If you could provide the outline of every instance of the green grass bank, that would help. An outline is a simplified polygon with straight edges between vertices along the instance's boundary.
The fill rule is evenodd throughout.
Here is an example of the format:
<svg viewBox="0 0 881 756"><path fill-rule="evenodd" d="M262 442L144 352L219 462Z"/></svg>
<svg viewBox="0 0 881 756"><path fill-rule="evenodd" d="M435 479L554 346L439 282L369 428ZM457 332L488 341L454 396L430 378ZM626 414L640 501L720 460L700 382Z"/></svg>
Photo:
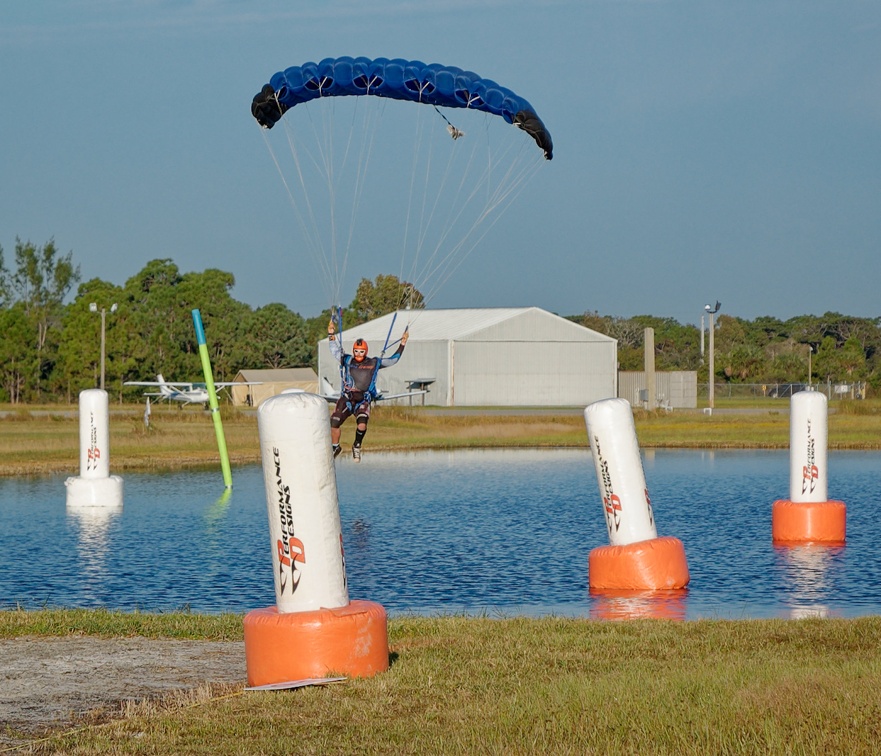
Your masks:
<svg viewBox="0 0 881 756"><path fill-rule="evenodd" d="M876 753L881 736L881 618L672 622L657 620L614 622L549 617L540 619L443 616L393 619L389 631L391 669L373 678L285 692L245 692L235 685L202 690L198 696L159 699L128 706L122 713L31 739L29 752L77 754L161 753L252 754L329 753L382 753L763 754ZM152 615L47 610L0 612L0 638L62 634L131 635L240 640L242 618L231 616Z"/></svg>

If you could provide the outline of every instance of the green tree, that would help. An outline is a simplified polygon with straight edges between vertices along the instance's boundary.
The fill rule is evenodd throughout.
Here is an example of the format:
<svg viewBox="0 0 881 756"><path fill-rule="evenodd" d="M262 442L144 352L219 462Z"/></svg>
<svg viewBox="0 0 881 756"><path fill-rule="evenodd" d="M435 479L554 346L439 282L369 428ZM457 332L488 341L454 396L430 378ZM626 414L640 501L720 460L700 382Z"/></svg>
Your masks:
<svg viewBox="0 0 881 756"><path fill-rule="evenodd" d="M22 303L17 303L9 307L0 309L0 366L0 397L4 401L17 404L25 400L27 383L33 373L33 367L37 358L35 346L32 338L32 326Z"/></svg>
<svg viewBox="0 0 881 756"><path fill-rule="evenodd" d="M198 355L198 345L192 319L192 309L198 309L203 323L213 374L219 380L231 380L245 360L245 348L250 337L247 328L248 319L252 313L251 308L233 298L231 292L236 282L231 273L215 269L207 269L201 273L188 273L183 275L176 288L176 301L189 319L189 329L184 328L181 345L185 352Z"/></svg>
<svg viewBox="0 0 881 756"><path fill-rule="evenodd" d="M303 318L283 304L271 303L254 311L247 320L247 332L248 336L244 352L246 362L249 366L274 369L309 365L312 361L315 350L314 345L307 340L307 327Z"/></svg>
<svg viewBox="0 0 881 756"><path fill-rule="evenodd" d="M844 370L839 360L839 354L834 336L826 336L821 342L817 350L816 356L813 361L813 372L822 380L837 381Z"/></svg>
<svg viewBox="0 0 881 756"><path fill-rule="evenodd" d="M178 287L182 279L179 268L168 258L152 260L134 276L128 279L123 287L124 300L119 309L127 312L127 328L138 338L133 340L130 358L136 366L134 374L127 375L126 379L149 380L161 373L169 380L175 380L179 376L198 374L199 362L197 351L193 348L192 317L179 296Z"/></svg>
<svg viewBox="0 0 881 756"><path fill-rule="evenodd" d="M425 307L423 295L411 284L399 280L397 276L379 274L373 283L367 278L362 279L357 288L355 297L350 306L350 310L354 313L357 324L369 321L402 308L421 309Z"/></svg>
<svg viewBox="0 0 881 756"><path fill-rule="evenodd" d="M850 382L861 380L867 378L867 364L864 349L858 337L855 335L848 338L839 349L839 358L841 366L845 372L844 377Z"/></svg>
<svg viewBox="0 0 881 756"><path fill-rule="evenodd" d="M63 300L80 276L79 267L73 265L71 252L64 256L59 255L53 239L39 247L29 241L25 243L17 237L15 248L15 269L11 273L0 263L0 290L5 298L21 304L29 327L28 336L33 347L30 367L26 370L27 380L20 393L23 398L40 398L46 381L51 373L57 356L58 343L60 338L60 323L64 305ZM27 351L22 344L12 348L22 355ZM19 338L25 335L16 329Z"/></svg>
<svg viewBox="0 0 881 756"><path fill-rule="evenodd" d="M660 370L696 370L700 362L699 345L700 333L697 327L689 325L683 325L671 317L664 318L645 315L640 315L629 319L641 331L643 342L645 328L652 328L654 333L656 368Z"/></svg>
<svg viewBox="0 0 881 756"><path fill-rule="evenodd" d="M57 395L71 402L80 391L100 386L101 309L105 309L105 388L109 391L120 390L122 381L134 364L131 354L132 344L138 341L137 336L129 334L126 324L130 311L124 306L124 293L122 288L96 278L79 285L75 300L65 308L61 323L63 336L58 347L58 359L51 378L50 387ZM92 303L96 305L97 313L90 309ZM112 304L117 304L117 312L112 312Z"/></svg>
<svg viewBox="0 0 881 756"><path fill-rule="evenodd" d="M766 369L764 353L758 346L747 343L733 345L726 353L718 355L717 361L721 367L725 377L730 380L741 382L754 382L761 379L765 373Z"/></svg>

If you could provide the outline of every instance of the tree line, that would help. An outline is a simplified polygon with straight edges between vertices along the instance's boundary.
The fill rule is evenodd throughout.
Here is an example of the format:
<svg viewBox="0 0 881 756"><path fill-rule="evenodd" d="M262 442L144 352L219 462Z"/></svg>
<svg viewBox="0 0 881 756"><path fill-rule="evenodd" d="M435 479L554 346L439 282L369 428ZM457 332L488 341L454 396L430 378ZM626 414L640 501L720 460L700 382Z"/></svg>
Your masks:
<svg viewBox="0 0 881 756"><path fill-rule="evenodd" d="M810 382L839 383L865 382L874 390L881 390L881 318L863 318L828 312L820 316L802 315L784 321L770 316L759 317L752 321L725 314L715 316L714 364L715 382L765 384L790 383L807 383L810 369ZM619 366L621 370L644 370L644 333L647 326L654 329L656 370L697 370L699 382L708 382L708 334L705 335L704 356L701 352L701 328L688 324L684 325L671 318L644 316L623 318L588 312L568 319L618 339Z"/></svg>
<svg viewBox="0 0 881 756"><path fill-rule="evenodd" d="M316 366L316 342L325 337L330 309L308 318L277 302L254 308L233 298L234 275L219 269L182 273L170 258L152 260L120 286L95 278L81 283L80 267L74 264L72 253L61 254L53 239L40 246L18 239L8 269L0 249L0 403L74 402L81 390L99 385L102 318L105 332L105 387L119 399L138 399L140 390L122 386L125 380L148 380L160 372L171 380L195 380L202 374L191 310L201 310L215 380L230 381L240 369ZM822 316L805 315L785 321L765 316L752 321L721 314L716 321L715 346L716 380L749 383L797 382L806 380L809 347L813 380L866 381L876 389L881 388L881 318L867 319L829 313ZM644 328L655 329L656 368L660 370L698 370L700 380L706 381L707 362L700 357L701 329L666 318L643 316L624 318L589 312L567 318L617 339L621 370L642 370ZM378 275L374 280L362 279L350 305L343 310L343 326L347 329L397 309L405 300L411 308L425 307L421 292L392 275Z"/></svg>

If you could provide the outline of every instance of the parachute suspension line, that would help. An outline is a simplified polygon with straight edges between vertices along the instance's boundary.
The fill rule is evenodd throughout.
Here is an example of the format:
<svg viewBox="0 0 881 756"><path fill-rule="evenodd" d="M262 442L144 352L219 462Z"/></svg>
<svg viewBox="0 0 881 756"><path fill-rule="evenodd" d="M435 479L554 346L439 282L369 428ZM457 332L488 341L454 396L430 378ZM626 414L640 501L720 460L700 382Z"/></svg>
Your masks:
<svg viewBox="0 0 881 756"><path fill-rule="evenodd" d="M422 142L422 125L421 110L416 110L415 129L410 166L409 189L407 196L407 206L404 213L404 230L402 239L401 256L398 276L400 281L404 279L404 272L405 262L408 258L408 247L410 243L410 228L413 215L413 206L415 194L415 187L419 164L418 156L421 152L420 146ZM417 242L413 258L418 259L419 251Z"/></svg>
<svg viewBox="0 0 881 756"><path fill-rule="evenodd" d="M379 130L377 125L381 118L382 112L378 108L360 107L359 97L355 102L350 133L350 146L357 132L360 140L357 168L354 172L353 200L349 222L348 235L346 247L346 263L354 240L357 216L367 184L366 179L377 137ZM348 161L348 146L345 160ZM356 114L360 123L355 122ZM341 274L345 275L345 266Z"/></svg>
<svg viewBox="0 0 881 756"><path fill-rule="evenodd" d="M439 262L438 258L451 233L455 230L458 222L470 203L474 192L464 202L459 199L465 192L464 188L474 162L477 143L472 143L471 148L468 152L468 160L464 171L460 177L458 185L451 189L454 200L449 206L446 222L439 222L440 231L435 241L434 249L425 263L421 267L422 275L417 278L414 264L413 279L422 291L436 271L443 268L457 252L461 245L454 246ZM442 197L446 193L458 147L449 152L449 160L438 189L435 195L431 218L435 217ZM423 224L423 229L419 244L420 255L429 231L430 224ZM423 290L424 302L428 302L435 292L430 292L430 296L426 296ZM435 286L435 291L441 287Z"/></svg>
<svg viewBox="0 0 881 756"><path fill-rule="evenodd" d="M474 189L460 208L459 216L482 189L488 191L483 208L461 240L429 269L425 271L424 279L433 281L431 289L421 289L426 301L433 297L477 246L502 216L502 210L510 205L527 183L527 179L538 171L542 163L523 148L525 144L521 139L518 147L511 147L494 161L492 149L488 151L487 164L478 180L474 181ZM493 178L495 165L507 166L500 177ZM474 234L480 224L487 224L479 235ZM463 186L471 178L463 174L462 181ZM437 254L446 237L438 242ZM474 151L467 171L474 162Z"/></svg>
<svg viewBox="0 0 881 756"><path fill-rule="evenodd" d="M445 284L458 268L478 246L495 225L502 217L502 212L494 212L500 204L510 205L526 184L526 179L522 176L511 183L511 187L497 196L494 202L488 203L480 217L472 224L475 229L480 225L485 225L479 234L468 234L453 248L448 256L449 263L442 273L435 276L433 286L425 296L434 296L439 289ZM540 168L540 163L535 163L530 175Z"/></svg>
<svg viewBox="0 0 881 756"><path fill-rule="evenodd" d="M461 196L462 185L453 188L453 203L449 202L449 186L457 154L457 149L449 149L446 167L434 170L434 150L435 140L427 133L431 128L431 124L420 109L418 115L411 166L410 189L405 223L406 227L403 244L400 280L404 280L404 268L408 245L413 243L414 249L409 258L410 262L407 278L421 288L423 284L418 274L419 270L429 270L433 267L433 260L437 253L437 246L426 262L422 262L428 236L433 231L433 224L442 228L440 246L453 229L451 224L437 220L442 200L447 200L453 208L457 203L455 198ZM418 219L417 230L411 233L410 224ZM413 205L419 199L419 211L415 213ZM421 186L417 186L417 177L422 179ZM409 297L412 304L412 290ZM415 239L410 241L411 234Z"/></svg>
<svg viewBox="0 0 881 756"><path fill-rule="evenodd" d="M454 245L446 254L438 260L443 248L454 229L457 228L463 214L470 205L478 187L474 187L464 201L458 200L450 206L445 223L441 224L441 233L437 235L434 248L429 257L424 270L424 277L427 282L438 269L443 269L457 252L461 245ZM476 144L473 144L468 156L468 161L460 177L458 185L454 189L452 194L456 197L461 197L466 193L465 186L475 159ZM444 176L442 188L446 186L452 164L451 162ZM473 227L466 232L465 239L473 231ZM435 199L439 202L441 193L440 191Z"/></svg>
<svg viewBox="0 0 881 756"><path fill-rule="evenodd" d="M321 104L327 107L298 110L297 114L306 119L307 124L298 123L289 115L284 124L305 204L308 210L305 217L299 208L281 170L282 177L322 278L331 303L341 302L341 291L352 247L356 224L355 220L365 188L365 176L378 130L371 125L372 108L360 108L353 118L361 118L364 127L351 129L344 145L338 151L333 127L336 98L326 98ZM348 231L337 222L340 212L339 180L343 180L345 188L354 187L355 197L351 205ZM302 164L304 160L295 146L301 142L309 146L304 152L312 169L311 175L324 187L322 192L316 192L316 185L308 178ZM318 220L312 203L322 196L327 199L319 204L329 216L329 220L322 222ZM307 126L312 138L302 138L294 135L303 130Z"/></svg>
<svg viewBox="0 0 881 756"><path fill-rule="evenodd" d="M337 338L339 341L339 345L342 346L343 328L343 324L342 309L341 305L336 305L336 318L338 325L338 331ZM339 369L340 371L340 394L343 395L347 387L346 383L346 359L345 358L340 363ZM332 318L334 320L334 308L331 308Z"/></svg>
<svg viewBox="0 0 881 756"><path fill-rule="evenodd" d="M324 280L326 289L330 284L332 279L331 273L326 264L326 256L318 252L322 247L320 236L315 233L317 226L308 192L304 192L304 204L306 208L306 213L312 222L308 222L295 195L269 139L266 130L261 129L263 138L272 159L278 171L288 196L291 206L305 236L314 261L318 268L319 274ZM285 126L292 157L300 180L301 187L305 186L299 155L291 135L289 126L286 121Z"/></svg>
<svg viewBox="0 0 881 756"><path fill-rule="evenodd" d="M325 182L325 189L328 200L327 211L329 212L330 254L329 264L333 272L332 300L336 302L340 301L341 273L347 259L344 252L342 261L340 256L336 217L337 213L337 193L335 183L335 144L332 113L334 101L330 100L326 106L318 109L321 117L320 122L320 127L315 135L315 143L317 147L317 157L321 175ZM318 128L313 120L313 133Z"/></svg>
<svg viewBox="0 0 881 756"><path fill-rule="evenodd" d="M449 151L449 155L446 167L442 175L437 192L435 193L433 205L429 217L423 227L423 235L420 241L420 250L424 247L430 227L439 211L441 200L447 192L447 187L451 177L454 164L456 147ZM438 238L435 249L429 257L428 266L430 268L437 254L438 250L455 226L456 221L451 211L456 203L451 203L450 210L447 216L446 223L439 222L442 231ZM463 185L460 178L460 183L452 192L454 197L462 197ZM464 206L459 201L460 209L459 216L464 210ZM428 194L426 190L425 197Z"/></svg>
<svg viewBox="0 0 881 756"><path fill-rule="evenodd" d="M420 111L418 138L414 144L415 150L413 161L413 170L415 174L421 171L422 187L416 190L420 199L418 217L418 225L415 236L415 250L411 259L411 269L408 277L412 279L422 265L420 261L425 244L425 239L431 225L432 213L427 208L431 184L434 159L434 140L426 138L427 124L422 112ZM443 183L435 191L435 202L443 195ZM425 151L425 158L420 162L420 155ZM427 140L428 146L424 146Z"/></svg>

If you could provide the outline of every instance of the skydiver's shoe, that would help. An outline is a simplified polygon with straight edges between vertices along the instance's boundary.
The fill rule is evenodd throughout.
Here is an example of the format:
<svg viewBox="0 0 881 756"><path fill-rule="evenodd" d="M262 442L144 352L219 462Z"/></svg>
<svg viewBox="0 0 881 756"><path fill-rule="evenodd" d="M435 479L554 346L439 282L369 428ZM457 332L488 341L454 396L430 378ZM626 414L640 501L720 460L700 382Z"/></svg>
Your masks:
<svg viewBox="0 0 881 756"><path fill-rule="evenodd" d="M353 459L355 463L360 463L361 459L361 447L353 445L352 449Z"/></svg>
<svg viewBox="0 0 881 756"><path fill-rule="evenodd" d="M341 445L337 444L332 446L332 453L334 461L341 453L342 451Z"/></svg>

